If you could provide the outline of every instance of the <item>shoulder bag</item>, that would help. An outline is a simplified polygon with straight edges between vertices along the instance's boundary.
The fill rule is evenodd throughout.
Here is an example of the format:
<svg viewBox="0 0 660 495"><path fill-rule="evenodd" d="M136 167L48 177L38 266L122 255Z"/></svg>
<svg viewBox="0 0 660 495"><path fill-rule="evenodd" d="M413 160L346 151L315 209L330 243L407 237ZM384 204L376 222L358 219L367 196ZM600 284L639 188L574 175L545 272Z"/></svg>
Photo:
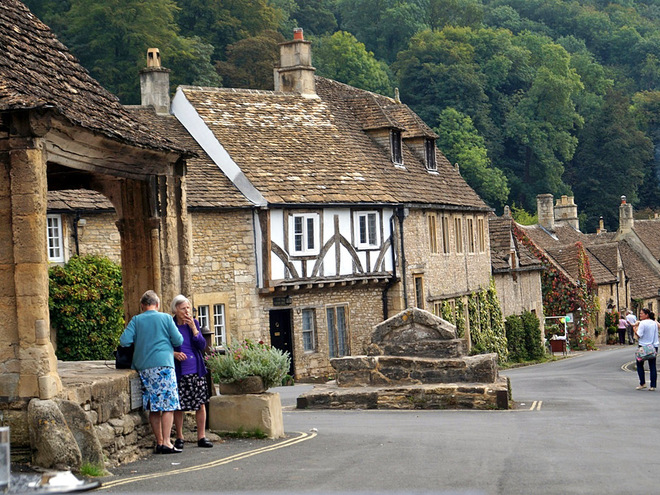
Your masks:
<svg viewBox="0 0 660 495"><path fill-rule="evenodd" d="M657 357L657 352L653 344L645 344L643 345L639 345L635 352L635 354L637 361L642 361Z"/></svg>

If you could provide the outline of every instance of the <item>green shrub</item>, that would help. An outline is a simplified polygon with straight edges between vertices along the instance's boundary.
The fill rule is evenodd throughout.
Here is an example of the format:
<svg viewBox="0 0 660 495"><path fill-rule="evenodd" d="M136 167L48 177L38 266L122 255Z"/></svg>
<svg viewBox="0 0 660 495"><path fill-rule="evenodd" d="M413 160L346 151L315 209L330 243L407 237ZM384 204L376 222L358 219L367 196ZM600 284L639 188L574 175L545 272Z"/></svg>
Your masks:
<svg viewBox="0 0 660 495"><path fill-rule="evenodd" d="M75 256L64 266L52 266L49 271L49 303L51 327L56 330L57 340L56 354L59 359L67 361L101 360L113 358L113 352L118 344L119 336L124 329L123 306L123 292L120 267L105 257L94 256L80 257Z"/></svg>
<svg viewBox="0 0 660 495"><path fill-rule="evenodd" d="M256 343L249 340L240 342L229 345L225 354L211 353L206 359L207 366L210 371L215 382L224 383L229 383L247 378L249 376L262 376L265 388L281 385L290 368L290 358L289 353L275 348L260 341Z"/></svg>
<svg viewBox="0 0 660 495"><path fill-rule="evenodd" d="M508 350L509 350L509 360L515 362L525 361L527 358L525 346L525 338L523 324L521 317L518 315L511 315L506 318L505 325Z"/></svg>
<svg viewBox="0 0 660 495"><path fill-rule="evenodd" d="M524 336L524 343L527 359L532 360L537 360L543 358L545 351L544 345L540 328L540 322L537 316L533 313L529 311L526 311L521 314Z"/></svg>

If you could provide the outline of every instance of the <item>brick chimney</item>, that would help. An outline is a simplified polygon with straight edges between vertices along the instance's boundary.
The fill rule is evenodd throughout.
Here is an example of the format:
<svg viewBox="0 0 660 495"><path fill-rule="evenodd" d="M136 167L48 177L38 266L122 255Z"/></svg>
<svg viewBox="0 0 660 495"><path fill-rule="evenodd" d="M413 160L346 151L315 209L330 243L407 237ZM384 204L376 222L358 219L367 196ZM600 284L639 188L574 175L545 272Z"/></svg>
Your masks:
<svg viewBox="0 0 660 495"><path fill-rule="evenodd" d="M554 213L554 199L552 194L541 194L537 196L537 212L539 225L550 231L554 231L554 222L555 218Z"/></svg>
<svg viewBox="0 0 660 495"><path fill-rule="evenodd" d="M161 67L160 51L156 48L149 48L147 51L147 67L140 71L141 101L141 106L153 106L157 114L169 114L170 110L170 93L169 69Z"/></svg>
<svg viewBox="0 0 660 495"><path fill-rule="evenodd" d="M554 214L555 218L555 222L563 222L573 227L574 229L579 230L579 223L577 210L577 206L574 202L574 197L563 195L556 201Z"/></svg>
<svg viewBox="0 0 660 495"><path fill-rule="evenodd" d="M304 40L303 32L302 28L294 28L294 40L280 43L280 65L274 69L274 87L275 91L284 92L292 92L311 97L316 97L314 75L316 69L312 66L311 53L311 42Z"/></svg>
<svg viewBox="0 0 660 495"><path fill-rule="evenodd" d="M621 196L621 203L619 209L619 233L626 233L631 231L634 225L633 209L631 204L627 203L626 196Z"/></svg>

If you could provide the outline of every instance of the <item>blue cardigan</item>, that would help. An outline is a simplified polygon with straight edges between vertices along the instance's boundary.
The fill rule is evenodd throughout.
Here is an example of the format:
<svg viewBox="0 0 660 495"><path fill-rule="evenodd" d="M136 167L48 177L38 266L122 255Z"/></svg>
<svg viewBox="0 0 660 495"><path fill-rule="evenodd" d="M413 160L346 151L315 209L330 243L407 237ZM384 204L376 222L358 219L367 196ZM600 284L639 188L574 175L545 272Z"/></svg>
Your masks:
<svg viewBox="0 0 660 495"><path fill-rule="evenodd" d="M170 315L153 310L149 310L133 317L120 337L120 345L127 346L134 342L135 346L132 368L138 370L159 367L174 367L173 348L183 343L183 338Z"/></svg>

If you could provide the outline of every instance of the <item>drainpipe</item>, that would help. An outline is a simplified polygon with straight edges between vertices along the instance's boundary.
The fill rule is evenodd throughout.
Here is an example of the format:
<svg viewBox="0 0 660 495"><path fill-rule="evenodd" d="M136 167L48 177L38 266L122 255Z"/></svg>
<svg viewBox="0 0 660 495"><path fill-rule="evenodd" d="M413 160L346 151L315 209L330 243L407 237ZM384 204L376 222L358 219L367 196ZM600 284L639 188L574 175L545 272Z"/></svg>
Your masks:
<svg viewBox="0 0 660 495"><path fill-rule="evenodd" d="M76 256L79 256L79 240L78 223L81 217L80 211L76 211L76 213L73 222L73 235L75 244Z"/></svg>
<svg viewBox="0 0 660 495"><path fill-rule="evenodd" d="M402 271L402 275L404 298L404 309L408 309L407 283L406 262L404 242L404 228L403 223L405 216L405 208L398 208L396 213L399 220L400 237L401 257Z"/></svg>
<svg viewBox="0 0 660 495"><path fill-rule="evenodd" d="M383 320L387 320L389 318L388 303L388 293L389 289L393 286L396 281L396 261L394 241L394 215L392 215L389 220L390 226L390 231L392 263L392 275L388 281L382 293L382 300Z"/></svg>

